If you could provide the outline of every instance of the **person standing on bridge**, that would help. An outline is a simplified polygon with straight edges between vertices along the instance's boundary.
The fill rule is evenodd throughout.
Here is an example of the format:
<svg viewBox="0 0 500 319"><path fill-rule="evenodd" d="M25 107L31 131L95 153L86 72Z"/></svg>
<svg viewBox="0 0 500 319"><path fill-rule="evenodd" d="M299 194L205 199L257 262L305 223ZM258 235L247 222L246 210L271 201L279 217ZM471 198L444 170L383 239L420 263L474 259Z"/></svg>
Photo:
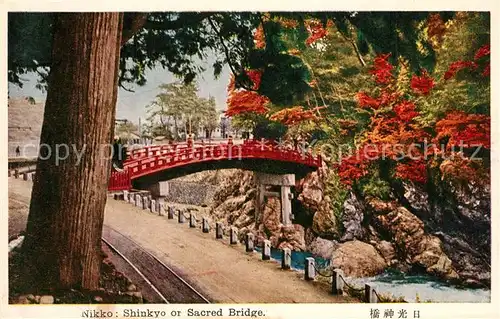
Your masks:
<svg viewBox="0 0 500 319"><path fill-rule="evenodd" d="M193 138L191 132L189 135L188 133L187 140L187 144L188 148L192 147L193 145Z"/></svg>
<svg viewBox="0 0 500 319"><path fill-rule="evenodd" d="M16 152L16 156L19 157L20 155L20 148L21 147L17 146L15 152Z"/></svg>

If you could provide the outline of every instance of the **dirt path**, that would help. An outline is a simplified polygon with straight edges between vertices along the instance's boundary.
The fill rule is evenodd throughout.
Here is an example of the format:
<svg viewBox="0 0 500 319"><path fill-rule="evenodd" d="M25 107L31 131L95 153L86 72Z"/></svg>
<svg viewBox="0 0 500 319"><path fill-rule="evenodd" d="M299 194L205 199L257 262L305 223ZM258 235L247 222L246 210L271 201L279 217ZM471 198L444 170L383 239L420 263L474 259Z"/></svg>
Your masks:
<svg viewBox="0 0 500 319"><path fill-rule="evenodd" d="M185 276L213 300L224 303L330 303L357 302L350 298L333 296L328 293L327 288L316 282L304 282L301 273L292 271L282 271L277 263L270 261L261 261L258 253L246 254L242 245L232 246L228 245L227 239L216 242L214 233L206 234L202 233L200 229L190 229L187 223L179 224L175 221L139 209L130 204L109 198L106 208L104 223L116 230L128 236ZM9 179L9 198L25 198L30 196L31 182ZM9 215L9 224L11 219Z"/></svg>
<svg viewBox="0 0 500 319"><path fill-rule="evenodd" d="M18 235L20 232L25 230L29 209L29 205L31 194L32 181L23 181L22 178L18 179L12 177L8 179L9 199L8 232L9 238Z"/></svg>

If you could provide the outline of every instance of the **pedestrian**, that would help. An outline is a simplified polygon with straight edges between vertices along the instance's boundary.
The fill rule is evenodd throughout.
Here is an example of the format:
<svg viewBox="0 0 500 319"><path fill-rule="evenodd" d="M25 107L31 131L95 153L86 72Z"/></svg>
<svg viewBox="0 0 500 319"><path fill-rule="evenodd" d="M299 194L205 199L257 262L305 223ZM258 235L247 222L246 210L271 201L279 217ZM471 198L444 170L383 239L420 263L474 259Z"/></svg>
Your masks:
<svg viewBox="0 0 500 319"><path fill-rule="evenodd" d="M16 150L16 156L18 156L19 158L20 154L20 148L21 147L17 146L15 152Z"/></svg>

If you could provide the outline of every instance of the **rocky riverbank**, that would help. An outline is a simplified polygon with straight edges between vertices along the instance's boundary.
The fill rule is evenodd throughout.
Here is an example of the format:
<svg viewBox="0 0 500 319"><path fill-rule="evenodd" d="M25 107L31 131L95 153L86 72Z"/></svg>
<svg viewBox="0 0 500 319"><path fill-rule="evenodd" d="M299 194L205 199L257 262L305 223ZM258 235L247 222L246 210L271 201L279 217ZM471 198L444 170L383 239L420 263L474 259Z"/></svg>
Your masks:
<svg viewBox="0 0 500 319"><path fill-rule="evenodd" d="M209 208L212 219L238 228L241 241L247 232L254 232L258 243L265 239L270 239L273 247L280 248L288 247L296 251L308 251L330 260L333 267L340 268L350 277L369 277L379 275L387 269L395 269L410 274L426 273L442 280L472 287L489 287L491 282L489 256L490 234L489 228L490 214L489 189L478 190L470 186L460 188L449 185L438 190L440 194L431 196L423 189L411 184L403 184L400 190L391 192L390 197L383 200L374 196L362 196L353 192L346 193L341 205L331 198L339 194L329 194L328 188L332 172L324 167L296 183L293 207L295 218L293 226L284 227L280 221L281 208L279 198L267 198L261 216L255 217L255 201L256 187L252 172L237 170L228 170L221 172L205 172L197 176L218 186Z"/></svg>

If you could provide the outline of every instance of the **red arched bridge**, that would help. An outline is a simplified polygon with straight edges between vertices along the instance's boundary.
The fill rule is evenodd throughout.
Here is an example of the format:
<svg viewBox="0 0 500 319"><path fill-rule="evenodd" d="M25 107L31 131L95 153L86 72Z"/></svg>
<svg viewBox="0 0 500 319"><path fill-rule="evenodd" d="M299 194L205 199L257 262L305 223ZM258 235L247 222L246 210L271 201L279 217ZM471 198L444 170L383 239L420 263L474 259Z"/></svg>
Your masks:
<svg viewBox="0 0 500 319"><path fill-rule="evenodd" d="M321 166L321 156L313 156L310 152L302 151L295 147L270 140L245 140L241 143L236 144L231 140L218 143L193 142L148 146L127 152L127 159L124 163L123 171L112 170L108 188L110 191L127 190L133 188L139 188L159 182L205 170L212 170L228 168L237 168L267 173L282 174L288 174L292 173L300 177L305 175Z"/></svg>

